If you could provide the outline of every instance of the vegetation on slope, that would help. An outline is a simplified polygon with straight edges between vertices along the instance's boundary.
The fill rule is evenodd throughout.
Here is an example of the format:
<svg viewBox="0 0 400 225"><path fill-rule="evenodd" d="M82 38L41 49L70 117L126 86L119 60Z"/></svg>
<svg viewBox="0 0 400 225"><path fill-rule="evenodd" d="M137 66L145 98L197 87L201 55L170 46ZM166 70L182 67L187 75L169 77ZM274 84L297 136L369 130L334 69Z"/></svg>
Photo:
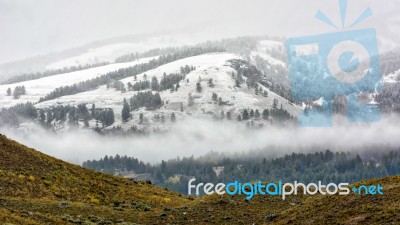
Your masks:
<svg viewBox="0 0 400 225"><path fill-rule="evenodd" d="M324 196L320 195L312 196L289 196L285 201L278 196L256 196L249 201L245 200L245 196L214 195L197 198L186 197L167 190L153 186L145 182L135 182L82 168L56 159L19 144L0 135L0 224L167 224L247 224L251 223L262 224L398 224L400 220L400 176L365 181L361 184L381 184L384 188L384 195L357 195L353 193L347 196Z"/></svg>
<svg viewBox="0 0 400 225"><path fill-rule="evenodd" d="M51 224L53 219L63 221L62 218L68 218L68 215L81 215L82 219L101 214L105 220L120 218L125 218L136 222L140 217L135 215L148 212L156 213L166 207L172 207L187 203L189 199L168 190L156 187L146 182L134 182L129 180L82 168L51 157L9 140L1 134L0 139L0 207L6 214L10 212L22 213L28 218L36 219L40 217L46 223ZM63 208L63 204L68 205L68 207ZM40 215L35 212L40 211ZM48 217L49 212L52 216Z"/></svg>

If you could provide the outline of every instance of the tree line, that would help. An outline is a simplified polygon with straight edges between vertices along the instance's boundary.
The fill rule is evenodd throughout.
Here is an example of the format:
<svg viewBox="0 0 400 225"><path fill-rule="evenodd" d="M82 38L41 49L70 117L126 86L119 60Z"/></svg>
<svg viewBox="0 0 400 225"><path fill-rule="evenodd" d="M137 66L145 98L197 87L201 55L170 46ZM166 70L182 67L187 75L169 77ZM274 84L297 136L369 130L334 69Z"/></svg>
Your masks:
<svg viewBox="0 0 400 225"><path fill-rule="evenodd" d="M90 80L80 82L72 85L60 87L48 94L44 97L40 98L39 102L42 102L58 98L67 95L71 95L95 89L102 85L106 85L113 80L119 80L128 77L140 74L149 70L154 69L160 66L177 60L210 52L214 52L217 50L214 48L188 48L182 51L172 54L164 55L150 61L146 63L139 64L131 67L118 69L118 70L111 72Z"/></svg>
<svg viewBox="0 0 400 225"><path fill-rule="evenodd" d="M14 100L15 99L19 99L21 95L26 95L26 90L25 86L21 85L23 86L16 86L13 91L12 91L10 87L8 88L6 92L7 96L9 96L13 95Z"/></svg>
<svg viewBox="0 0 400 225"><path fill-rule="evenodd" d="M90 64L74 66L57 69L48 70L41 72L24 74L12 77L7 80L2 82L2 84L10 84L22 82L32 80L39 79L45 77L56 75L60 74L73 72L103 66L110 64L106 62L101 62L103 63Z"/></svg>
<svg viewBox="0 0 400 225"><path fill-rule="evenodd" d="M196 159L192 156L165 161L155 165L146 164L135 158L126 156L122 157L118 155L114 157L107 156L99 160L93 160L82 163L84 167L110 173L129 171L137 173L150 173L153 181L157 184L187 194L187 177L195 177L198 182L231 182L235 180L246 182L257 180L268 181L275 181L292 182L296 181L305 183L321 181L325 183L332 182L338 183L343 182L347 182L351 183L366 179L397 175L400 175L400 149L395 148L390 151L379 152L379 156L372 157L367 154L353 154L342 152L333 152L329 150L321 151L313 153L294 153L275 158L261 157L251 157L247 156L239 157L228 157L226 156L218 157L210 155L213 160L206 160L202 157Z"/></svg>

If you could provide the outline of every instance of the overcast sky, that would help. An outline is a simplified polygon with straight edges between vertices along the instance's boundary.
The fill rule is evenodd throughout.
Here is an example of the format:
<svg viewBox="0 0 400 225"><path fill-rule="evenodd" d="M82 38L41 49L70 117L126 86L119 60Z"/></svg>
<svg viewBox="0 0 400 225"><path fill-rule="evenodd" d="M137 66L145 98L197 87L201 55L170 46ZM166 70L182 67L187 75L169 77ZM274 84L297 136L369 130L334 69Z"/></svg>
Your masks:
<svg viewBox="0 0 400 225"><path fill-rule="evenodd" d="M181 32L197 32L222 36L230 36L262 34L271 35L302 35L335 31L313 18L318 8L325 12L335 22L340 23L338 0L248 0L244 1L234 0L100 0L0 0L0 63L79 46L96 40L130 34L145 33L156 31ZM349 10L348 21L353 20L370 5L375 15L359 27L375 26L382 34L387 32L386 29L391 26L398 26L398 19L394 20L389 16L391 12L398 12L400 7L396 0L349 0Z"/></svg>

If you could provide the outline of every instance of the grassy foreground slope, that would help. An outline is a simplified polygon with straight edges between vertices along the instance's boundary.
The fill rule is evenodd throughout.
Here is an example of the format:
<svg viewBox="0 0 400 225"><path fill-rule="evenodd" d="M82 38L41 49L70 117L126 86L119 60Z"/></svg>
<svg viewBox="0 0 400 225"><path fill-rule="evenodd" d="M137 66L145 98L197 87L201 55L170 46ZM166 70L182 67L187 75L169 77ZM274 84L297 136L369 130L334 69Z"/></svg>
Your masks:
<svg viewBox="0 0 400 225"><path fill-rule="evenodd" d="M168 224L305 224L400 224L400 176L364 181L365 184L379 184L384 186L384 195L376 196L359 195L351 194L347 196L298 196L290 197L284 201L279 197L263 196L257 196L247 202L244 196L221 196L215 195L198 198L191 198L142 182L135 182L82 168L51 157L12 141L0 134L0 224Z"/></svg>
<svg viewBox="0 0 400 225"><path fill-rule="evenodd" d="M160 212L165 208L175 207L187 203L189 199L171 191L156 187L144 182L138 183L125 179L82 168L62 161L46 155L10 140L0 134L0 224L8 221L16 223L16 221L32 220L42 223L52 224L90 220L97 222L113 222L124 221L146 222L143 215ZM27 224L25 221L18 224ZM14 216L6 216L11 213Z"/></svg>

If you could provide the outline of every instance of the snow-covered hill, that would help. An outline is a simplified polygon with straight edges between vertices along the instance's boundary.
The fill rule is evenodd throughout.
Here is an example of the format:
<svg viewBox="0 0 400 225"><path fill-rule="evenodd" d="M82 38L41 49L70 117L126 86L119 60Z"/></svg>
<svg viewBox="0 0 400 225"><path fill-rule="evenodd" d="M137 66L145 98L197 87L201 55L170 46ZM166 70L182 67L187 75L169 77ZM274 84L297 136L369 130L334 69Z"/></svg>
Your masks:
<svg viewBox="0 0 400 225"><path fill-rule="evenodd" d="M199 42L198 38L194 35L182 35L174 34L176 35L160 36L150 37L146 38L133 42L121 42L110 44L105 45L90 49L84 53L55 62L47 66L47 69L60 69L66 67L84 65L89 64L93 64L101 62L108 62L113 63L117 57L123 55L137 52L140 53L156 48L160 48L177 47L187 45L191 45Z"/></svg>
<svg viewBox="0 0 400 225"><path fill-rule="evenodd" d="M238 56L230 53L211 53L198 56L191 57L176 61L138 75L136 82L132 76L121 80L126 86L129 82L134 84L145 79L151 80L154 76L160 80L165 72L167 74L179 72L180 67L187 65L196 67L195 70L186 75L186 79L180 81L178 91L171 92L168 90L160 92L161 98L165 103L161 108L154 110L146 110L143 108L132 112L133 119L126 123L122 123L121 115L123 98L130 99L137 91L128 91L123 93L112 88L107 89L106 85L99 87L98 89L43 102L35 106L39 108L46 108L58 105L76 105L84 103L89 104L93 103L99 108L112 108L116 114L116 118L114 126L121 126L124 128L128 128L139 123L139 114L143 113L149 124L154 123L153 118L156 115L164 115L168 117L174 112L178 121L192 116L201 117L220 116L222 111L225 113L230 112L235 119L244 109L257 109L261 111L264 109L271 109L274 99L285 109L293 115L297 115L302 109L301 107L294 105L287 100L272 92L260 84L261 89L268 91L268 97L255 94L253 89L249 89L245 84L240 87L235 87L235 81L232 76L236 71L233 69L228 61L234 59L242 59ZM221 106L212 100L212 93L216 93L226 104ZM189 93L194 98L194 104L189 107L188 100ZM202 88L201 92L196 91L196 85L200 81ZM207 82L212 78L214 86L210 87Z"/></svg>
<svg viewBox="0 0 400 225"><path fill-rule="evenodd" d="M19 103L31 102L33 103L38 102L39 99L55 89L62 86L69 85L94 78L109 72L117 70L117 69L130 67L141 63L145 63L154 58L145 58L131 62L127 63L110 64L105 66L97 67L85 70L62 74L46 77L39 79L22 82L13 84L5 85L0 85L0 109L13 106ZM13 89L18 86L25 86L27 94L22 96L18 99L14 99L12 95L10 96L5 95L8 88Z"/></svg>
<svg viewBox="0 0 400 225"><path fill-rule="evenodd" d="M199 118L218 119L229 114L233 120L238 120L238 115L242 116L245 109L249 112L254 109L261 113L264 109L281 108L294 117L298 116L305 108L305 103L296 104L289 101L290 97L290 83L284 42L278 39L272 40L264 38L256 39L239 39L245 43L243 48L238 48L236 53L235 49L229 48L230 41L223 42L231 52L215 52L189 57L174 61L133 76L128 73L121 81L125 87L134 86L146 80L151 82L154 77L160 82L166 74L180 73L182 67L188 66L196 69L184 75L184 79L179 81L179 88L154 91L153 93L159 92L163 104L159 107L148 109L144 107L131 111L132 116L128 121L122 122L123 99L129 99L140 92L152 90L148 87L141 91L135 91L131 87L124 92L113 87L115 81L106 81L113 83L111 87L104 82L99 86L76 94L68 95L38 103L40 99L59 87L71 85L98 77L112 71L148 62L159 57L145 58L127 63L114 63L104 66L27 81L10 85L0 85L0 109L27 102L33 102L36 108L45 110L58 106L77 106L85 103L88 109L94 103L97 109L113 109L116 121L110 126L105 128L121 127L126 130L134 126L147 129L163 127L159 119L160 115L169 119L173 113L180 122L194 117ZM101 52L104 57L115 57L117 52L124 53L129 52L130 47L121 42L120 44L105 46ZM25 86L27 94L17 99L6 95L7 89L13 89L18 86ZM397 83L399 71L385 75L383 81L387 83ZM253 118L244 122L252 121L256 124L268 124L272 121ZM74 60L66 59L59 66L74 66ZM247 83L253 76L258 76L257 85ZM97 125L92 116L90 121L88 121L89 127L93 128ZM243 67L255 67L248 70L247 75L242 71ZM242 80L240 86L237 79L239 72ZM393 57L386 56L384 60L392 60ZM94 57L98 52L94 52L89 58ZM316 101L314 105L320 105L320 101ZM200 92L198 88L198 83L202 87ZM84 62L85 56L79 56ZM143 114L143 118L139 119L139 114ZM239 62L239 69L237 64L232 62ZM126 47L125 52L120 50ZM151 42L151 46L157 44ZM248 54L240 54L244 51ZM81 126L84 121L80 120Z"/></svg>

